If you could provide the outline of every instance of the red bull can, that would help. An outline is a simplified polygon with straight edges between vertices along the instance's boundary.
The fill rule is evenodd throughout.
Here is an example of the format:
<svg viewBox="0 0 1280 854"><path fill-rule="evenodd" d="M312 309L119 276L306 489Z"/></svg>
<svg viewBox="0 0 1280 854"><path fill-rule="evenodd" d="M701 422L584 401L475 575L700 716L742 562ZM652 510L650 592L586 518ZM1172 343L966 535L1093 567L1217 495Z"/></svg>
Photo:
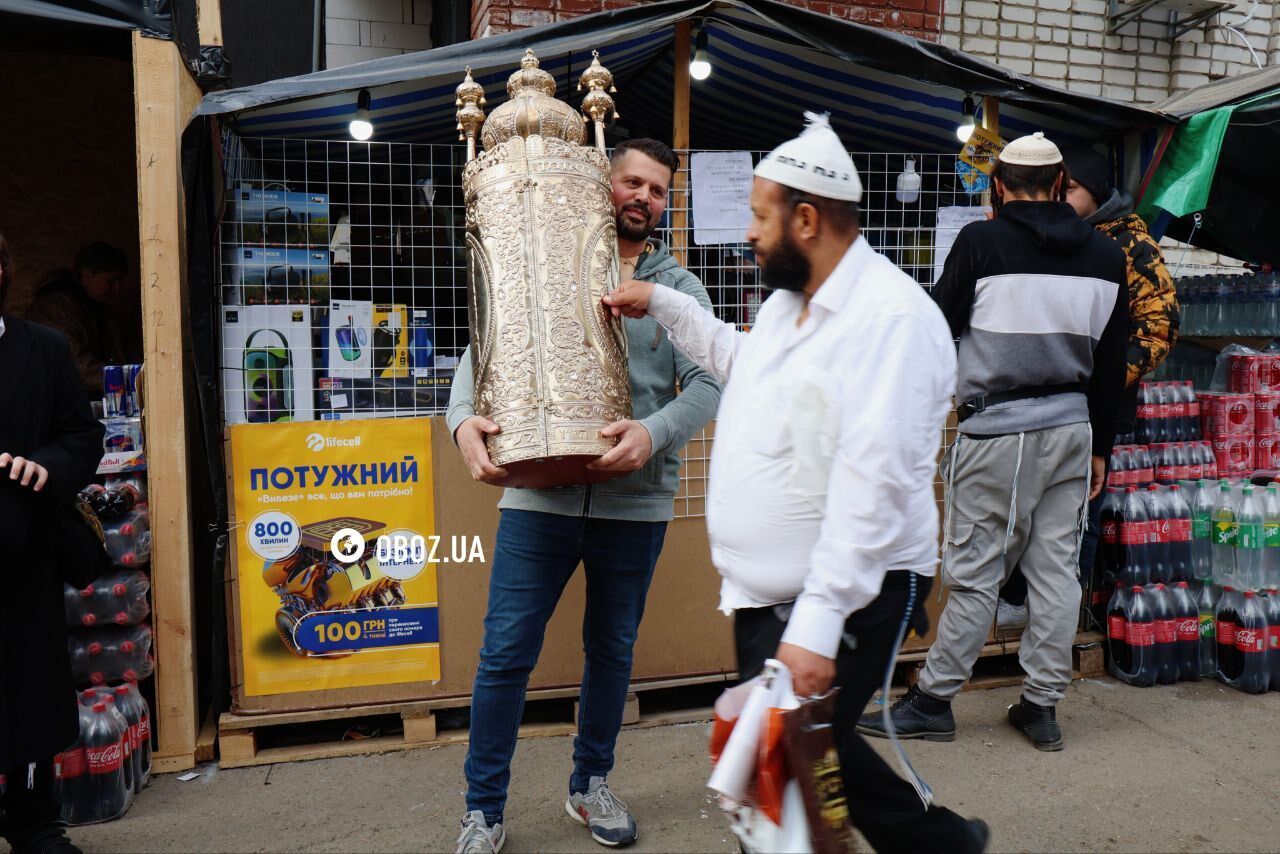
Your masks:
<svg viewBox="0 0 1280 854"><path fill-rule="evenodd" d="M141 416L141 403L138 391L137 380L143 365L137 364L124 365L125 381L125 406L127 410L124 414L128 416Z"/></svg>
<svg viewBox="0 0 1280 854"><path fill-rule="evenodd" d="M103 395L104 417L110 418L123 416L125 404L125 371L123 367L118 365L108 365L103 367Z"/></svg>

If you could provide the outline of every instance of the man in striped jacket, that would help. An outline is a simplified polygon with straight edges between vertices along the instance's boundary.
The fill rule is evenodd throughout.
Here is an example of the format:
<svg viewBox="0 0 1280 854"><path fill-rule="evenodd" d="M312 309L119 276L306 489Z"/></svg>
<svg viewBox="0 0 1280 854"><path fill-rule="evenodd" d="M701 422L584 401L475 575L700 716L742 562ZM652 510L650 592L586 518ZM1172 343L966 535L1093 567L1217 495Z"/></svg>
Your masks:
<svg viewBox="0 0 1280 854"><path fill-rule="evenodd" d="M959 342L957 405L960 435L945 457L946 507L944 518L943 579L951 593L919 681L891 710L899 736L950 741L956 729L949 703L969 677L991 626L999 588L1019 562L1028 582L1029 625L1023 636L1019 659L1026 674L1021 702L1009 709L1009 720L1041 750L1060 750L1063 744L1054 709L1071 680L1071 650L1080 600L1077 560L1088 498L1102 488L1105 454L1114 440L1115 416L1124 389L1128 307L1125 259L1119 246L1081 220L1063 199L1067 177L1058 148L1040 133L1012 141L1001 154L992 180L1001 206L994 220L970 224L958 236L933 294ZM867 735L885 735L879 715L862 718L857 729Z"/></svg>

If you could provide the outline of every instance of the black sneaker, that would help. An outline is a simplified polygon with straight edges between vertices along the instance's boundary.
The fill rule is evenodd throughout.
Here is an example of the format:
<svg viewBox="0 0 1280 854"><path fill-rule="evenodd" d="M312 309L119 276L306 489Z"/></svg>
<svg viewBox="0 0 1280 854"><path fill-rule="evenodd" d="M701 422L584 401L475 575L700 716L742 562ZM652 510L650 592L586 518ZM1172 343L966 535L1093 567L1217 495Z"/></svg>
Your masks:
<svg viewBox="0 0 1280 854"><path fill-rule="evenodd" d="M955 724L950 702L934 698L920 691L916 686L912 686L907 693L891 707L890 713L897 736L902 739L918 739L949 742L955 740ZM889 738L884 726L882 711L863 715L856 727L858 733L872 737Z"/></svg>
<svg viewBox="0 0 1280 854"><path fill-rule="evenodd" d="M1015 727L1022 731L1039 751L1058 751L1064 748L1060 726L1056 722L1055 708L1046 707L1033 703L1022 697L1018 704L1010 706L1008 710L1008 720Z"/></svg>
<svg viewBox="0 0 1280 854"><path fill-rule="evenodd" d="M36 832L28 839L13 846L13 854L84 854L81 850L70 841L61 824L47 826Z"/></svg>
<svg viewBox="0 0 1280 854"><path fill-rule="evenodd" d="M967 822L969 845L965 850L981 854L986 851L990 836L990 829L986 822L980 819L972 819Z"/></svg>

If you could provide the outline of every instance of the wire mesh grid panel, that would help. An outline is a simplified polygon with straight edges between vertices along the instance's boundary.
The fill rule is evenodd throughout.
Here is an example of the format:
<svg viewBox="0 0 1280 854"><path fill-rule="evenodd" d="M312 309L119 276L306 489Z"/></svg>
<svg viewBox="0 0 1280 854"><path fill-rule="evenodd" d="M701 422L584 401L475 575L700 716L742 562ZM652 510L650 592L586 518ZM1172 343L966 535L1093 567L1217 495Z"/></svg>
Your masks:
<svg viewBox="0 0 1280 854"><path fill-rule="evenodd" d="M464 198L459 183L466 152L463 146L240 138L228 130L223 139L227 199L220 231L222 259L220 283L224 412L227 423L434 415L444 414L456 363L468 341ZM976 205L953 171L956 158L938 155L854 154L863 184L862 231L868 242L927 288L933 283L941 253L935 247L939 208ZM734 243L695 245L695 213L688 192L673 194L658 233L705 284L718 316L748 330L766 294L744 234ZM677 517L704 516L712 433L709 427L686 446L676 507ZM909 159L921 180L919 195L900 202L895 186ZM688 166L683 168L683 187L689 188Z"/></svg>
<svg viewBox="0 0 1280 854"><path fill-rule="evenodd" d="M924 287L931 288L941 268L948 237L954 237L954 230L939 240L939 211L949 208L972 208L981 204L981 195L968 193L955 171L956 156L906 153L852 154L865 191L860 206L861 233L868 243ZM702 281L719 317L747 331L754 322L759 306L767 295L744 232L737 241L699 246L694 242L696 219L691 192L672 194L659 236L683 256L682 263ZM682 453L681 485L676 497L676 518L704 516L705 512L713 431L710 427L693 438ZM913 171L920 179L919 191L898 193L899 176ZM688 155L682 158L682 181L676 184L692 191ZM944 432L945 448L954 438L954 426ZM764 152L750 152L754 165Z"/></svg>
<svg viewBox="0 0 1280 854"><path fill-rule="evenodd" d="M467 341L467 297L463 245L464 209L459 178L465 154L456 146L287 140L240 139L224 145L227 179L225 208L221 228L221 293L225 415L228 422L331 419L443 413L453 370Z"/></svg>

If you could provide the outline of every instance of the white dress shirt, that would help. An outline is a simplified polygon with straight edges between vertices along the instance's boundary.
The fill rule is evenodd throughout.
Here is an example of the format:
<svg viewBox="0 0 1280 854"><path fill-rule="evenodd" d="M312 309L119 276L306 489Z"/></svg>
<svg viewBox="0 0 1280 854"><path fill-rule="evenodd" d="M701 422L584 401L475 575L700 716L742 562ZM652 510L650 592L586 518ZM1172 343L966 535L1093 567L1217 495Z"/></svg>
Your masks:
<svg viewBox="0 0 1280 854"><path fill-rule="evenodd" d="M721 607L724 611L796 601L783 641L835 659L847 617L878 597L886 570L907 570L930 576L936 572L939 523L933 485L940 440L955 388L956 351L945 319L923 288L858 237L810 301L808 318L797 327L805 296L777 290L763 303L751 334L742 333L705 311L692 299L669 288L654 288L648 312L666 328L674 344L725 384L712 450L707 516L713 563L722 576Z"/></svg>

